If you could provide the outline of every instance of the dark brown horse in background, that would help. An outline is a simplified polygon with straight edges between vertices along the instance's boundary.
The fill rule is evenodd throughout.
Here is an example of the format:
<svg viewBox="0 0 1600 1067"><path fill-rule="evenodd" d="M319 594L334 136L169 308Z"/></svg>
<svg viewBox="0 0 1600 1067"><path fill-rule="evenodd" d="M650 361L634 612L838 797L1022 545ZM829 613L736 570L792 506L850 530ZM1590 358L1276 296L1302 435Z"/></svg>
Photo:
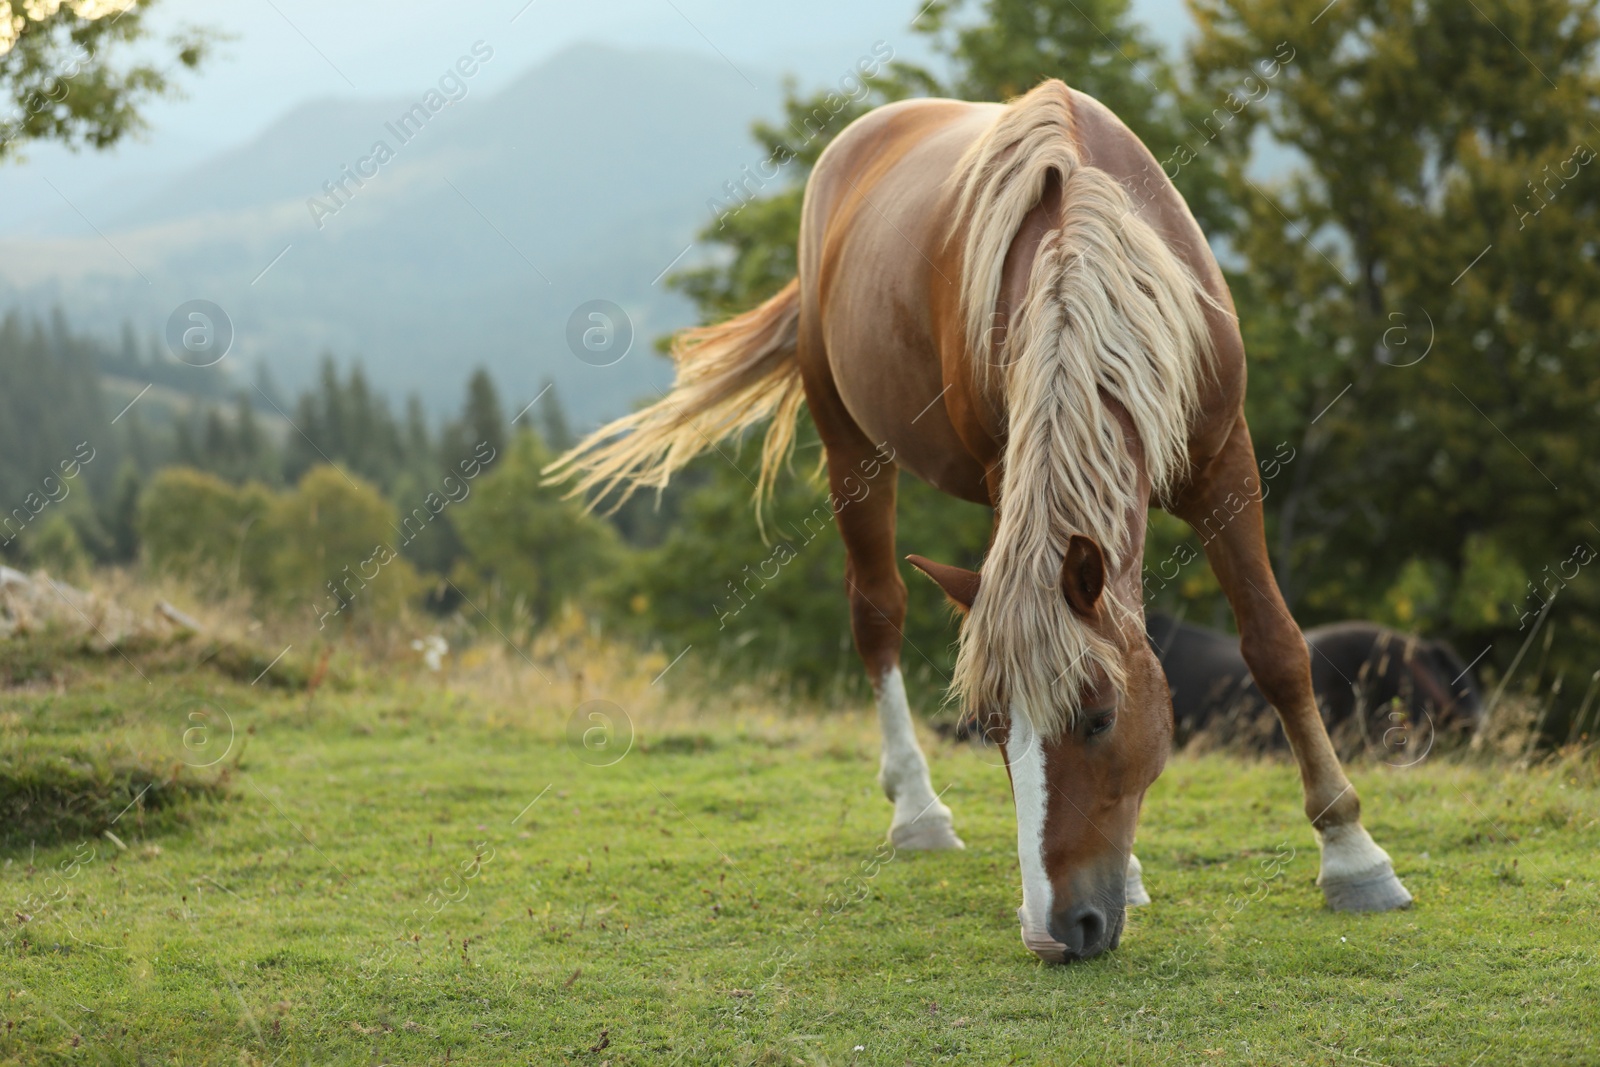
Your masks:
<svg viewBox="0 0 1600 1067"><path fill-rule="evenodd" d="M1118 943L1127 905L1146 901L1132 849L1142 798L1168 758L1173 720L1166 682L1145 637L1140 580L1147 508L1158 504L1196 526L1240 627L1244 660L1280 716L1301 771L1306 814L1322 840L1321 886L1331 907L1351 910L1394 909L1411 899L1360 822L1360 803L1331 746L1313 696L1307 649L1277 590L1264 545L1256 461L1244 416L1245 356L1229 293L1203 234L1146 147L1102 104L1052 79L1007 106L932 99L885 105L852 124L823 152L806 189L795 281L755 310L679 338L675 388L657 403L597 431L551 468L552 476L581 475L574 492L663 485L673 471L720 439L768 422L760 485L769 486L789 449L800 405L807 404L825 449L833 507L848 557L846 580L854 639L875 690L884 743L879 780L895 807L889 837L898 848L961 847L948 809L933 791L898 667L907 593L897 565L894 494L901 466L946 493L995 507L995 525L981 574L911 557L965 612L953 688L1003 746L1017 810L1023 943L1049 961L1092 956Z"/></svg>
<svg viewBox="0 0 1600 1067"><path fill-rule="evenodd" d="M1372 622L1346 621L1313 628L1304 633L1310 656L1313 689L1325 726L1337 749L1349 756L1364 751L1381 753L1385 763L1408 765L1422 758L1441 738L1470 738L1482 715L1483 701L1468 666L1447 642L1406 635ZM1176 744L1181 747L1195 737L1259 750L1280 749L1287 744L1275 715L1251 677L1236 637L1162 614L1147 617L1147 633L1167 679L1174 706Z"/></svg>

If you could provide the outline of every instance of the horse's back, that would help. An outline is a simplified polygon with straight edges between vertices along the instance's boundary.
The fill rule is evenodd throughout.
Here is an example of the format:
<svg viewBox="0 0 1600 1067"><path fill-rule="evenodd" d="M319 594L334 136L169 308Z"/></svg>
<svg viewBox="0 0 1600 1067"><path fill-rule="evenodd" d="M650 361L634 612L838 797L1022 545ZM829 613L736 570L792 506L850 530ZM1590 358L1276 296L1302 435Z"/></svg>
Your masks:
<svg viewBox="0 0 1600 1067"><path fill-rule="evenodd" d="M1447 642L1410 636L1375 623L1360 621L1345 621L1308 629L1305 636L1314 653L1312 661L1316 691L1331 694L1340 702L1338 710L1347 714L1354 709L1358 691L1364 704L1378 709L1399 697L1412 711L1439 715L1436 725L1464 731L1475 727L1482 709L1481 698L1468 666Z"/></svg>
<svg viewBox="0 0 1600 1067"><path fill-rule="evenodd" d="M850 125L822 154L807 187L799 251L803 339L799 355L816 415L819 400L824 433L828 412L810 383L829 381L850 420L873 445L886 444L906 468L936 487L969 499L984 500L983 472L938 404L945 382L941 356L960 327L958 300L959 261L947 237L956 195L951 178L963 153L991 124L1000 105L921 98L880 107Z"/></svg>
<svg viewBox="0 0 1600 1067"><path fill-rule="evenodd" d="M917 98L879 107L848 126L823 152L808 183L799 249L802 308L802 368L813 383L829 379L848 418L872 442L890 445L905 466L936 487L970 499L985 500L984 470L1003 434L1003 407L990 398L964 395L971 375L960 302L961 246L950 238L959 194L958 163L1004 112L1004 105ZM1144 144L1110 109L1082 92L1070 90L1071 129L1082 164L1107 172L1127 190L1132 210L1158 233L1177 258L1193 273L1218 306L1206 309L1214 364L1202 378L1201 422L1193 428L1191 456L1202 460L1220 448L1237 415L1243 388L1243 350L1225 282L1203 235L1180 195ZM1019 304L1031 269L1031 255L1009 259L1001 305Z"/></svg>
<svg viewBox="0 0 1600 1067"><path fill-rule="evenodd" d="M853 311L880 312L886 303L919 295L938 279L954 198L950 178L962 154L986 129L1000 106L939 99L913 99L878 107L849 125L822 153L808 183L798 252L803 299L825 305L829 332L838 334ZM918 341L932 344L931 327L924 320Z"/></svg>

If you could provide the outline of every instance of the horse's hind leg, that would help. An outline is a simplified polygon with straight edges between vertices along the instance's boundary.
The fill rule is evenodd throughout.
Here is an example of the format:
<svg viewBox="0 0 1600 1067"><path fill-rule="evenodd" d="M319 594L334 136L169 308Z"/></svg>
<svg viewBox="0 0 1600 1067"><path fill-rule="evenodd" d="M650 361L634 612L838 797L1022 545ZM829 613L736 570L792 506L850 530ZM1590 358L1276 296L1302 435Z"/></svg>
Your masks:
<svg viewBox="0 0 1600 1067"><path fill-rule="evenodd" d="M814 398L811 405L827 449L829 478L836 521L847 552L846 583L854 641L873 685L883 742L879 782L895 808L888 839L898 849L944 849L965 847L953 830L950 810L932 789L928 766L918 741L899 664L908 595L896 563L895 540L896 465L884 458L888 451L875 449L852 423L841 427Z"/></svg>
<svg viewBox="0 0 1600 1067"><path fill-rule="evenodd" d="M1263 532L1259 477L1247 425L1240 415L1223 449L1180 496L1171 509L1194 528L1204 543L1207 557L1233 609L1241 635L1241 651L1261 692L1278 712L1302 776L1306 813L1323 842L1320 883L1329 906L1338 911L1387 910L1405 906L1412 898L1394 874L1389 856L1374 843L1360 822L1360 802L1334 751L1313 694L1308 646L1285 606L1268 561Z"/></svg>

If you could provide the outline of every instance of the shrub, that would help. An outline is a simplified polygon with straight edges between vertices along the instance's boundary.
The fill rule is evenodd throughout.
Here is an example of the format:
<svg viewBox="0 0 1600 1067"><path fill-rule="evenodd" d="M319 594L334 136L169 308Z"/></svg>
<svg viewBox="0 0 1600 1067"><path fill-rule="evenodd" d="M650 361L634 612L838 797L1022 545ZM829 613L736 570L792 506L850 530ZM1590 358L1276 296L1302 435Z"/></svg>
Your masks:
<svg viewBox="0 0 1600 1067"><path fill-rule="evenodd" d="M87 575L91 562L89 554L71 520L65 514L57 514L47 518L26 542L26 553L30 564L43 568L52 575L71 581L80 581Z"/></svg>
<svg viewBox="0 0 1600 1067"><path fill-rule="evenodd" d="M593 581L614 562L617 549L615 533L609 525L585 512L579 503L562 498L563 488L544 485L542 470L552 457L533 433L524 431L512 442L497 464L476 483L456 514L456 527L469 552L474 579L483 585L493 585L492 600L515 611L519 602L536 623L550 619L564 602L581 596Z"/></svg>
<svg viewBox="0 0 1600 1067"><path fill-rule="evenodd" d="M263 568L253 578L257 594L282 606L310 612L324 626L332 618L395 614L420 585L412 565L397 555L394 508L373 485L324 464L309 469L292 492L279 495L268 516L265 533L272 546Z"/></svg>
<svg viewBox="0 0 1600 1067"><path fill-rule="evenodd" d="M232 591L242 581L251 585L263 566L267 543L253 527L268 516L275 494L255 482L238 488L211 474L184 467L168 467L156 473L138 501L137 528L147 564L154 569L182 573L205 586Z"/></svg>

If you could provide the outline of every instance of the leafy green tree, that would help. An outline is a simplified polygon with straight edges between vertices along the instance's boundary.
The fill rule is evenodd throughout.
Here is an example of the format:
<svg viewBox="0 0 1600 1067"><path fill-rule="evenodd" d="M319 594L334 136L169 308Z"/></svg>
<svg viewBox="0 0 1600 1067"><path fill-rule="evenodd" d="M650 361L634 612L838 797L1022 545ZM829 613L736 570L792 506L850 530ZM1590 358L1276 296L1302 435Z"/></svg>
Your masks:
<svg viewBox="0 0 1600 1067"><path fill-rule="evenodd" d="M564 498L561 488L544 485L542 469L554 457L532 431L520 431L496 460L492 469L466 484L468 495L456 505L456 527L468 551L468 569L457 576L487 595L487 599L473 598L480 608L541 623L551 618L565 602L581 598L595 578L615 563L615 534L607 524L584 511L576 502Z"/></svg>
<svg viewBox="0 0 1600 1067"><path fill-rule="evenodd" d="M698 236L702 241L721 246L727 254L711 264L669 275L668 284L687 294L696 304L704 320L713 321L747 310L774 294L797 273L796 250L805 177L830 141L853 121L880 103L909 95L909 83L923 76L901 68L880 67L881 76L864 79L855 95L825 91L801 97L792 83L787 89L782 125L757 121L751 132L764 156L762 169L774 169L775 176L754 190L740 185L728 199L717 202L718 212Z"/></svg>
<svg viewBox="0 0 1600 1067"><path fill-rule="evenodd" d="M815 691L840 679L854 690L847 606L842 593L843 557L824 485L808 477L781 477L767 506L772 542L765 543L750 504L754 479L722 454L712 453L679 472L663 497L670 521L653 523L641 495L630 499L619 514L625 529L650 532L638 540L656 543L607 583L608 602L617 608L616 621L639 636L696 645L722 667L746 674L781 675ZM782 125L758 122L752 131L770 169L778 168L774 186L728 199L699 236L729 253L712 264L673 274L668 283L694 299L704 320L713 321L747 310L778 291L794 275L804 180L828 143L852 121L882 101L905 95L910 72L896 80L887 68L852 96L826 91L803 97L790 85ZM799 434L798 452L815 456L820 445L807 419Z"/></svg>
<svg viewBox="0 0 1600 1067"><path fill-rule="evenodd" d="M157 472L139 498L137 528L146 563L154 569L186 575L206 587L221 591L261 585L270 538L263 537L257 526L268 517L274 502L273 493L257 483L237 488L213 474L185 467L168 467Z"/></svg>
<svg viewBox="0 0 1600 1067"><path fill-rule="evenodd" d="M712 321L745 311L776 293L797 273L796 248L803 188L796 186L742 205L701 230L699 239L719 245L732 254L728 262L687 269L669 276L669 284L688 295L695 302L704 321ZM792 98L787 104L792 112L797 104ZM757 140L765 140L758 124Z"/></svg>
<svg viewBox="0 0 1600 1067"><path fill-rule="evenodd" d="M705 481L685 497L663 543L638 555L607 584L608 599L625 631L681 646L694 645L698 655L737 673L780 677L812 692L859 692L863 676L850 639L848 604L843 592L844 554L825 481L798 474L785 478L765 512L764 531L758 529L751 506L752 465L748 456L709 456L693 468ZM989 510L951 499L907 476L898 482L899 541L903 550L977 568L989 529ZM909 678L940 687L949 681L956 629L942 592L906 567L910 600L901 661ZM813 443L801 453L816 456L814 431L803 435Z"/></svg>
<svg viewBox="0 0 1600 1067"><path fill-rule="evenodd" d="M420 589L411 563L399 556L395 507L374 486L326 464L311 468L291 492L276 497L261 532L269 547L262 568L253 575L257 593L294 612L304 611L322 628L337 622L391 616Z"/></svg>
<svg viewBox="0 0 1600 1067"><path fill-rule="evenodd" d="M137 45L147 38L148 3L136 5L130 0L35 0L7 5L6 18L0 21L0 91L9 106L0 126L0 161L16 156L30 141L56 141L73 147L107 148L145 125L141 109L153 99L173 93L175 85L166 66ZM187 30L162 46L183 68L196 69L207 54L210 37L202 31Z"/></svg>
<svg viewBox="0 0 1600 1067"><path fill-rule="evenodd" d="M1200 85L1213 93L1241 83L1286 44L1293 52L1268 96L1236 116L1242 132L1293 149L1299 166L1263 188L1242 160L1228 168L1244 275L1236 287L1251 361L1251 413L1259 444L1280 437L1303 445L1276 510L1279 568L1306 621L1360 613L1457 635L1470 655L1493 641L1491 660L1506 665L1529 630L1530 612L1558 592L1551 668L1586 676L1595 666L1600 580L1574 558L1600 547L1590 508L1600 489L1600 263L1594 238L1600 195L1594 103L1600 96L1600 25L1593 0L1347 1L1326 8L1317 0L1201 0L1193 59Z"/></svg>
<svg viewBox="0 0 1600 1067"><path fill-rule="evenodd" d="M90 555L71 520L66 515L57 513L44 517L36 529L30 530L26 542L26 553L29 565L43 569L54 577L74 582L81 581L87 575L91 562Z"/></svg>

